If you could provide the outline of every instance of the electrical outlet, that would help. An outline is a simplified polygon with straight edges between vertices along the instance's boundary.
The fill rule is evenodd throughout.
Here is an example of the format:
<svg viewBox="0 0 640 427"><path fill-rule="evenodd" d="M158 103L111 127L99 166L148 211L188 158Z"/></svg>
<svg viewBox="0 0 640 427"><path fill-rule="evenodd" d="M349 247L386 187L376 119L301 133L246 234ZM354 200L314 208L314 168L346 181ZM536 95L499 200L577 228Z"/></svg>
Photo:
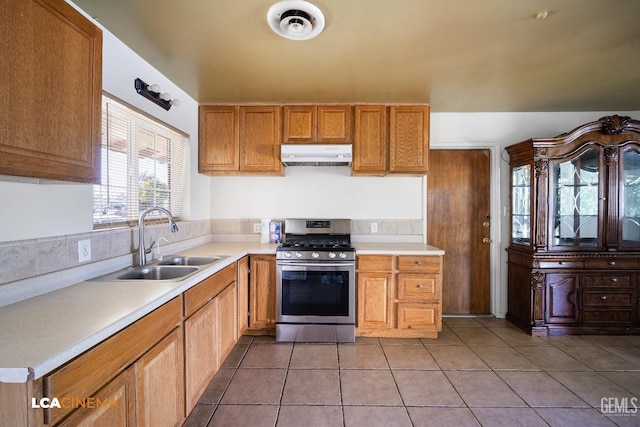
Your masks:
<svg viewBox="0 0 640 427"><path fill-rule="evenodd" d="M377 222L372 222L371 225L371 233L377 233L378 231L378 226Z"/></svg>
<svg viewBox="0 0 640 427"><path fill-rule="evenodd" d="M253 226L253 232L256 233L261 233L262 231L262 227L260 223L254 223Z"/></svg>
<svg viewBox="0 0 640 427"><path fill-rule="evenodd" d="M89 239L84 239L86 240L82 240L78 241L78 261L79 263L86 262L91 260L91 240Z"/></svg>

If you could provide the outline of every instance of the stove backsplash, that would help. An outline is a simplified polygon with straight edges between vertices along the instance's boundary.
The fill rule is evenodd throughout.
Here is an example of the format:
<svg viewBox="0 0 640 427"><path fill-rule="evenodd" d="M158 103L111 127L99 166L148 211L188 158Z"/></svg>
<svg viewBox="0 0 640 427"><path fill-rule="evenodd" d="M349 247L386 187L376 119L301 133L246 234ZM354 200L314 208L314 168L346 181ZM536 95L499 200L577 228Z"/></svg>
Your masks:
<svg viewBox="0 0 640 427"><path fill-rule="evenodd" d="M425 230L424 220L364 219L354 219L351 223L351 242L397 242L422 243ZM260 242L260 232L254 232L254 224L260 224L262 219L211 219L211 229L214 241L245 241ZM284 222L284 218L275 218L272 220ZM371 232L375 227L378 232Z"/></svg>

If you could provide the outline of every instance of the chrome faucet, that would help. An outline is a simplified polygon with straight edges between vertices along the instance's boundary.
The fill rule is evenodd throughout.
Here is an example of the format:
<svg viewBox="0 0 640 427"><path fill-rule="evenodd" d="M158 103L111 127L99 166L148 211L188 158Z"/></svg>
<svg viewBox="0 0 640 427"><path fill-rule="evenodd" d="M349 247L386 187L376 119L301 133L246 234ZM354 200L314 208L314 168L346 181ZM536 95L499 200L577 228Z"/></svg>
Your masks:
<svg viewBox="0 0 640 427"><path fill-rule="evenodd" d="M169 224L171 232L174 233L178 231L177 225L171 213L167 209L160 207L151 207L141 212L139 219L139 238L138 261L139 265L141 266L146 264L146 254L150 253L155 241L151 243L151 246L147 249L144 242L144 220L147 214L153 211L158 211L162 212L167 216L169 220Z"/></svg>

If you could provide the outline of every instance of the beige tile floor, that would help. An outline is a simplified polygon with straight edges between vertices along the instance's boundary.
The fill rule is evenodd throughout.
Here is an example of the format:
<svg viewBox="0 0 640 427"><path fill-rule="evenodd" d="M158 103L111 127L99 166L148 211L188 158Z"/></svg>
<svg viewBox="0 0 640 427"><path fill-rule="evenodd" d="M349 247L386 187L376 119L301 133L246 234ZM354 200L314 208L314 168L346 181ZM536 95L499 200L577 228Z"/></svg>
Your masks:
<svg viewBox="0 0 640 427"><path fill-rule="evenodd" d="M304 344L276 343L273 337L242 337L184 424L189 427L330 426L538 426L640 426L640 392L640 336L593 336L531 337L504 320L491 318L447 317L439 339L406 339L360 338L353 344ZM609 405L603 412L602 399Z"/></svg>

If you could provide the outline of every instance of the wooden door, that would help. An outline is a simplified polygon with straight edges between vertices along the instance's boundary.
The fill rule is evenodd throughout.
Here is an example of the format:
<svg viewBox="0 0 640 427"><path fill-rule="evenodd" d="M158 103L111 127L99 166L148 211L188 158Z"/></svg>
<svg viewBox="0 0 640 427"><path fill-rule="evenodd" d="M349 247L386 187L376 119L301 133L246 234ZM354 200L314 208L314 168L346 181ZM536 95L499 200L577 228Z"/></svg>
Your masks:
<svg viewBox="0 0 640 427"><path fill-rule="evenodd" d="M317 116L316 115L317 110L315 106L284 106L284 113L283 140L286 143L311 143L316 141Z"/></svg>
<svg viewBox="0 0 640 427"><path fill-rule="evenodd" d="M280 112L281 108L277 106L248 106L239 108L239 134L240 156L240 172L270 173L281 174L283 169L280 157L281 124Z"/></svg>
<svg viewBox="0 0 640 427"><path fill-rule="evenodd" d="M490 169L489 150L431 150L430 155L430 169L427 181L427 240L429 244L445 250L443 273L443 314L490 314L490 282L489 278L490 248Z"/></svg>
<svg viewBox="0 0 640 427"><path fill-rule="evenodd" d="M352 175L385 175L387 170L388 158L388 147L387 114L386 107L382 105L364 105L355 107L355 116Z"/></svg>
<svg viewBox="0 0 640 427"><path fill-rule="evenodd" d="M317 107L317 142L324 143L347 143L351 142L351 106L345 105L321 105Z"/></svg>
<svg viewBox="0 0 640 427"><path fill-rule="evenodd" d="M358 272L358 327L362 329L388 329L393 328L393 282L391 273L379 272Z"/></svg>
<svg viewBox="0 0 640 427"><path fill-rule="evenodd" d="M276 263L275 256L268 255L250 256L250 289L249 293L250 307L250 328L257 329L275 329L276 281Z"/></svg>
<svg viewBox="0 0 640 427"><path fill-rule="evenodd" d="M218 308L217 299L212 299L184 322L185 381L186 397L186 406L188 413L193 408L218 369L218 344L219 337L216 331L216 325L218 314Z"/></svg>
<svg viewBox="0 0 640 427"><path fill-rule="evenodd" d="M184 409L183 350L182 343L183 337L181 328L177 328L149 351L135 364L137 380L137 393L136 400L137 406L138 426L158 427L163 426L180 426L184 420Z"/></svg>
<svg viewBox="0 0 640 427"><path fill-rule="evenodd" d="M390 106L389 111L389 173L427 174L429 161L429 139L430 107L426 105L415 105L411 106Z"/></svg>
<svg viewBox="0 0 640 427"><path fill-rule="evenodd" d="M198 153L200 173L225 172L236 172L240 169L239 160L238 113L238 107L232 106L199 106L199 146Z"/></svg>
<svg viewBox="0 0 640 427"><path fill-rule="evenodd" d="M218 361L220 366L235 344L237 340L237 291L236 282L232 283L216 297L218 304L218 316L217 320L218 342Z"/></svg>
<svg viewBox="0 0 640 427"><path fill-rule="evenodd" d="M238 305L237 336L240 337L245 332L248 327L249 297L249 260L246 256L237 262L237 289Z"/></svg>

